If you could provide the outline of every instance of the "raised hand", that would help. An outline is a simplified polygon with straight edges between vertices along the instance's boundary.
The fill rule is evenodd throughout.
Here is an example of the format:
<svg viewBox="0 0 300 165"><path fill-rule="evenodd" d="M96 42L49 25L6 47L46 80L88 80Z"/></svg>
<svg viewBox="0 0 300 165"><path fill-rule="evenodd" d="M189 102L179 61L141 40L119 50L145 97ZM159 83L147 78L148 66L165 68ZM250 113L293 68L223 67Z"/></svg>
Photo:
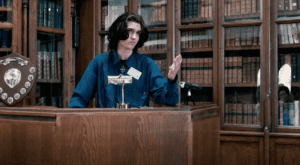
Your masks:
<svg viewBox="0 0 300 165"><path fill-rule="evenodd" d="M179 69L182 61L182 57L180 53L179 55L177 55L173 62L173 63L169 68L168 79L170 80L174 80Z"/></svg>

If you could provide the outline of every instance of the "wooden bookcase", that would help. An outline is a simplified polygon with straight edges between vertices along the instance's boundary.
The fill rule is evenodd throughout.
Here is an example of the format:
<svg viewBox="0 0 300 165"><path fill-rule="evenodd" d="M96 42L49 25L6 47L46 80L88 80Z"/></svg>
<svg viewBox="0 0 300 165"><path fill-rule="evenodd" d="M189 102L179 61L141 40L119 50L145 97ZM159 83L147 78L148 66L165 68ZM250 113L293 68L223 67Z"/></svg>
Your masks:
<svg viewBox="0 0 300 165"><path fill-rule="evenodd" d="M72 39L72 35L71 0L64 1L60 0L47 0L43 1L33 0L29 2L28 29L29 33L28 40L30 44L28 44L29 51L29 57L32 61L37 66L38 70L37 80L35 86L30 94L31 105L53 106L58 107L67 107L72 93L75 88L73 81L74 81L74 71L72 70L74 67L72 62L73 58Z"/></svg>

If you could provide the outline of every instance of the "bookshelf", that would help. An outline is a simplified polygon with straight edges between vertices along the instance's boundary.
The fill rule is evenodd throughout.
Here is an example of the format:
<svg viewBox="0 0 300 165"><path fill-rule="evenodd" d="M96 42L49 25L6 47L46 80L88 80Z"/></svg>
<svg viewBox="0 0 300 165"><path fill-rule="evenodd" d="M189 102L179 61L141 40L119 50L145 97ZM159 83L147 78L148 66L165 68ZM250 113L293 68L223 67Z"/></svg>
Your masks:
<svg viewBox="0 0 300 165"><path fill-rule="evenodd" d="M36 43L34 44L29 44L29 56L33 63L35 63L37 68L37 79L34 90L32 90L30 94L31 104L41 106L51 106L61 108L68 106L69 99L75 87L72 83L73 73L71 70L72 66L72 57L69 55L72 54L71 43L72 26L71 7L71 1L53 0L36 0L28 2L31 8L29 11L29 43Z"/></svg>

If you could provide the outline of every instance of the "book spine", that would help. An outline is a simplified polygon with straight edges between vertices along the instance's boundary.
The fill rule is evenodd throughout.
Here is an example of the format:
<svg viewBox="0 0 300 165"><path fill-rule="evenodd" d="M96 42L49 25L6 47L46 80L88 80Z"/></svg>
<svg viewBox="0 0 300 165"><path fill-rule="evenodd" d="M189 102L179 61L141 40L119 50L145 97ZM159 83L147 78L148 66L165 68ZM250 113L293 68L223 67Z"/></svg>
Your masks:
<svg viewBox="0 0 300 165"><path fill-rule="evenodd" d="M209 69L208 75L209 73L208 81L209 79L208 83L211 84L213 83L213 58L208 58L209 62L209 66L208 71Z"/></svg>
<svg viewBox="0 0 300 165"><path fill-rule="evenodd" d="M235 31L235 46L239 47L240 45L240 36L241 28L236 28Z"/></svg>
<svg viewBox="0 0 300 165"><path fill-rule="evenodd" d="M40 51L38 51L37 60L37 79L42 79L42 67L41 62L42 52Z"/></svg>
<svg viewBox="0 0 300 165"><path fill-rule="evenodd" d="M259 103L257 106L256 112L257 114L257 119L256 117L257 121L257 125L261 125L261 108Z"/></svg>
<svg viewBox="0 0 300 165"><path fill-rule="evenodd" d="M191 58L187 58L187 83L190 83L191 79Z"/></svg>
<svg viewBox="0 0 300 165"><path fill-rule="evenodd" d="M246 46L247 44L247 27L241 27L241 46Z"/></svg>
<svg viewBox="0 0 300 165"><path fill-rule="evenodd" d="M47 79L47 68L46 70L47 66L47 51L44 50L43 53L44 58L43 59L43 79Z"/></svg>
<svg viewBox="0 0 300 165"><path fill-rule="evenodd" d="M278 0L278 11L284 11L284 0Z"/></svg>
<svg viewBox="0 0 300 165"><path fill-rule="evenodd" d="M236 104L237 112L237 124L243 124L242 121L243 118L242 113L242 104Z"/></svg>
<svg viewBox="0 0 300 165"><path fill-rule="evenodd" d="M225 70L224 73L225 71L224 76L224 83L227 84L228 82L228 57L225 57L224 64L225 62L224 67L225 65Z"/></svg>
<svg viewBox="0 0 300 165"><path fill-rule="evenodd" d="M253 44L253 27L247 27L247 44L248 46L252 46Z"/></svg>
<svg viewBox="0 0 300 165"><path fill-rule="evenodd" d="M246 14L246 0L241 0L241 15Z"/></svg>
<svg viewBox="0 0 300 165"><path fill-rule="evenodd" d="M208 84L209 82L209 58L204 58L204 84Z"/></svg>
<svg viewBox="0 0 300 165"><path fill-rule="evenodd" d="M233 123L233 105L234 104L230 103L228 105L228 123Z"/></svg>
<svg viewBox="0 0 300 165"><path fill-rule="evenodd" d="M224 119L224 123L229 123L228 119L229 121L229 104L227 103L225 104L225 108L224 117L225 115Z"/></svg>
<svg viewBox="0 0 300 165"><path fill-rule="evenodd" d="M237 104L232 104L232 124L237 124Z"/></svg>
<svg viewBox="0 0 300 165"><path fill-rule="evenodd" d="M300 82L300 54L297 54L297 81ZM278 69L279 69L279 68L278 67Z"/></svg>
<svg viewBox="0 0 300 165"><path fill-rule="evenodd" d="M243 104L243 124L247 124L248 122L248 113L247 108L248 110L248 104Z"/></svg>
<svg viewBox="0 0 300 165"><path fill-rule="evenodd" d="M0 31L2 31L2 48L7 48L8 46L8 29L4 29Z"/></svg>
<svg viewBox="0 0 300 165"><path fill-rule="evenodd" d="M286 103L284 103L283 106L283 125L289 125L289 105Z"/></svg>
<svg viewBox="0 0 300 165"><path fill-rule="evenodd" d="M48 4L47 0L43 0L43 26L47 26L48 24Z"/></svg>
<svg viewBox="0 0 300 165"><path fill-rule="evenodd" d="M248 119L247 124L253 124L253 114L252 109L253 111L252 104L246 104L248 105L247 110L248 114L248 118L246 119Z"/></svg>
<svg viewBox="0 0 300 165"><path fill-rule="evenodd" d="M226 28L225 31L225 47L229 47L230 45L230 28Z"/></svg>
<svg viewBox="0 0 300 165"><path fill-rule="evenodd" d="M233 47L235 46L235 29L237 28L230 28L230 46Z"/></svg>
<svg viewBox="0 0 300 165"><path fill-rule="evenodd" d="M236 56L234 57L232 57L232 83L237 83L237 61L238 57Z"/></svg>
<svg viewBox="0 0 300 165"><path fill-rule="evenodd" d="M236 7L235 12L236 10L236 15L241 15L241 0L236 0Z"/></svg>
<svg viewBox="0 0 300 165"><path fill-rule="evenodd" d="M199 58L199 63L200 69L199 74L200 76L199 83L202 84L204 83L204 58Z"/></svg>
<svg viewBox="0 0 300 165"><path fill-rule="evenodd" d="M252 3L251 0L246 0L246 14L250 14L251 12Z"/></svg>
<svg viewBox="0 0 300 165"><path fill-rule="evenodd" d="M242 62L243 58L240 56L236 58L238 58L237 61L238 59L237 64L238 62L237 69L238 70L237 77L237 83L242 83L243 73L242 75L243 60Z"/></svg>
<svg viewBox="0 0 300 165"><path fill-rule="evenodd" d="M232 73L233 69L232 70L233 66L233 58L232 57L228 57L228 74L227 79L229 80L227 80L229 84L232 83L232 78L233 76L232 75L233 71Z"/></svg>
<svg viewBox="0 0 300 165"><path fill-rule="evenodd" d="M251 57L251 82L254 83L256 82L257 73L256 70L256 57Z"/></svg>
<svg viewBox="0 0 300 165"><path fill-rule="evenodd" d="M252 104L253 120L253 125L257 125L257 117L256 104Z"/></svg>
<svg viewBox="0 0 300 165"><path fill-rule="evenodd" d="M236 5L236 3L235 5L236 0L231 0L231 15L236 15L236 10L235 12Z"/></svg>
<svg viewBox="0 0 300 165"><path fill-rule="evenodd" d="M294 101L295 107L295 126L299 126L299 100L295 100L297 101Z"/></svg>
<svg viewBox="0 0 300 165"><path fill-rule="evenodd" d="M289 125L294 126L295 124L295 104L293 103L288 103L289 105Z"/></svg>
<svg viewBox="0 0 300 165"><path fill-rule="evenodd" d="M292 28L292 24L287 24L288 39L289 44L294 44L293 32Z"/></svg>
<svg viewBox="0 0 300 165"><path fill-rule="evenodd" d="M256 13L257 11L256 0L252 0L252 13Z"/></svg>
<svg viewBox="0 0 300 165"><path fill-rule="evenodd" d="M243 76L243 83L247 83L247 73L248 75L247 70L247 62L248 62L246 57L243 57L242 59L243 63L242 61L243 65L243 74L242 72Z"/></svg>
<svg viewBox="0 0 300 165"><path fill-rule="evenodd" d="M247 66L245 67L247 67L246 71L247 69L246 73L247 71L247 76L246 74L247 78L247 83L250 83L251 81L251 76L252 78L251 74L252 76L251 71L251 67L252 57L246 57L247 59L247 64L246 62Z"/></svg>
<svg viewBox="0 0 300 165"><path fill-rule="evenodd" d="M57 52L51 52L51 66L50 67L51 71L51 75L50 79L55 79L55 53Z"/></svg>

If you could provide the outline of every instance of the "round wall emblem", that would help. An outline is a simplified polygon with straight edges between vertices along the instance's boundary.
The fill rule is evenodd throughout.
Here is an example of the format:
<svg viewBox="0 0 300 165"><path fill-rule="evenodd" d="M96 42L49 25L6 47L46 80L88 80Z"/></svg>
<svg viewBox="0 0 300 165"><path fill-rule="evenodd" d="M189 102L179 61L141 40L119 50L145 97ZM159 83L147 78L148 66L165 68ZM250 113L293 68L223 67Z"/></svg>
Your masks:
<svg viewBox="0 0 300 165"><path fill-rule="evenodd" d="M25 88L21 88L20 91L20 92L22 95L26 93L26 89Z"/></svg>
<svg viewBox="0 0 300 165"><path fill-rule="evenodd" d="M8 103L11 104L13 103L13 98L11 97L10 96L7 100Z"/></svg>
<svg viewBox="0 0 300 165"><path fill-rule="evenodd" d="M19 93L15 93L17 94L14 94L14 99L17 100L20 98L20 94Z"/></svg>
<svg viewBox="0 0 300 165"><path fill-rule="evenodd" d="M16 68L12 68L12 69L7 70L4 75L4 80L7 85L11 88L13 88L20 83L21 78L21 74L20 70Z"/></svg>
<svg viewBox="0 0 300 165"><path fill-rule="evenodd" d="M3 93L1 96L2 99L6 100L7 98L7 93Z"/></svg>

